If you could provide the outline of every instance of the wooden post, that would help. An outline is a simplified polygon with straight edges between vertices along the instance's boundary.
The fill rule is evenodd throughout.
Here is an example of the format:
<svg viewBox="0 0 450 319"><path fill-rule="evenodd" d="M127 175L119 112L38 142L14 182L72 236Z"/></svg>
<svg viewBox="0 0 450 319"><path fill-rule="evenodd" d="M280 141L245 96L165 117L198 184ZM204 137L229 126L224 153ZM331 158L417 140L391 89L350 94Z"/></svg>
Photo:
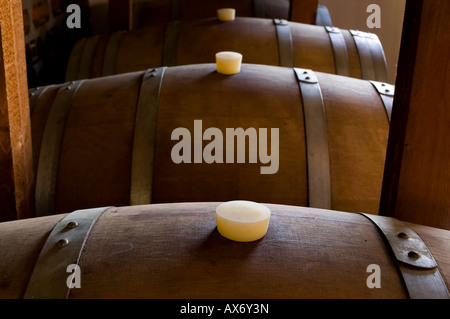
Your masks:
<svg viewBox="0 0 450 319"><path fill-rule="evenodd" d="M33 198L32 194L34 177L33 170L30 119L26 70L25 49L21 0L0 0L0 126L0 221L11 220L18 218L24 218L33 216Z"/></svg>
<svg viewBox="0 0 450 319"><path fill-rule="evenodd" d="M380 214L394 217L406 221L450 230L450 31L450 0L408 0L406 7L394 102L380 209Z"/></svg>
<svg viewBox="0 0 450 319"><path fill-rule="evenodd" d="M319 0L290 0L290 4L289 19L291 21L302 23L311 24L315 24L316 20L317 11Z"/></svg>

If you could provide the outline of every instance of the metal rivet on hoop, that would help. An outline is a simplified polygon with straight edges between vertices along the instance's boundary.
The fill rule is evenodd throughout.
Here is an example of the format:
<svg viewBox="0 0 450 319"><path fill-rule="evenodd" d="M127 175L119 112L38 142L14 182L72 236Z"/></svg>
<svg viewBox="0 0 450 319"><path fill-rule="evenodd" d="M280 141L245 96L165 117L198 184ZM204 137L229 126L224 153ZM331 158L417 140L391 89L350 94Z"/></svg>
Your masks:
<svg viewBox="0 0 450 319"><path fill-rule="evenodd" d="M66 228L71 229L75 228L79 225L78 222L74 221L71 221L67 224Z"/></svg>
<svg viewBox="0 0 450 319"><path fill-rule="evenodd" d="M59 247L64 247L68 245L69 244L69 240L65 238L61 239L57 242L57 244Z"/></svg>
<svg viewBox="0 0 450 319"><path fill-rule="evenodd" d="M408 239L409 237L406 233L402 232L398 233L397 237L404 239Z"/></svg>
<svg viewBox="0 0 450 319"><path fill-rule="evenodd" d="M420 256L417 252L413 251L411 251L408 253L408 257L412 259L418 259Z"/></svg>

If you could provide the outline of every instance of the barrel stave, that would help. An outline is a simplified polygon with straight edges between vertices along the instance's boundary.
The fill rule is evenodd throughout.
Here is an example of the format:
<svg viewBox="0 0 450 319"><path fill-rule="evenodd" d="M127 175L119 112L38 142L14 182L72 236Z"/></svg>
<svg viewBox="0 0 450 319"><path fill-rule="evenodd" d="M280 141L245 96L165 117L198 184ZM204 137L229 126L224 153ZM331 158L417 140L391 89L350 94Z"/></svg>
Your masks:
<svg viewBox="0 0 450 319"><path fill-rule="evenodd" d="M363 61L384 61L384 54L382 50L372 54L367 42L363 53L358 51L353 37L348 30L339 30L340 42L346 47L335 48L325 27L291 22L285 27L289 30L292 46L283 42L287 40L279 40L274 22L270 19L237 17L234 21L224 22L211 18L188 23L174 23L157 25L128 32L120 32L99 38L91 68L85 65L80 69L83 54L88 56L93 53L85 53L91 46L82 44L87 40L82 38L75 46L67 68L66 81L80 79L82 74L88 74L92 77L138 71L153 67L208 63L214 62L215 53L222 51L234 51L242 53L244 63L290 66L312 69L320 72L340 74L357 78L363 78L360 54L370 55ZM336 56L340 56L339 63L345 66L336 67ZM386 81L378 78L366 78L371 80ZM378 68L385 69L386 65L381 63ZM369 40L379 44L378 39ZM280 55L285 56L282 63ZM99 74L101 64L103 71Z"/></svg>
<svg viewBox="0 0 450 319"><path fill-rule="evenodd" d="M281 198L287 204L307 204L307 178L306 174L303 117L301 106L301 97L291 69L285 68L266 68L261 78L260 66L246 65L241 73L229 78L214 72L205 64L200 72L192 73L192 66L169 68L161 93L158 120L158 132L156 144L157 154L155 165L154 202L202 201L203 197L209 194L211 199L226 200L244 198L254 198L253 200L279 203ZM210 127L219 128L225 134L227 128L269 128L280 128L280 170L274 175L261 175L259 171L261 164L249 164L247 154L245 164L232 163L220 164L174 164L171 158L171 149L173 145L167 142L167 138L176 127L185 127L194 133L193 120L202 119L204 131ZM294 157L299 165L292 164ZM173 110L177 110L177 116L173 116ZM176 83L185 83L181 87ZM176 191L170 191L175 185ZM224 147L224 162L226 149ZM246 85L251 81L252 85Z"/></svg>
<svg viewBox="0 0 450 319"><path fill-rule="evenodd" d="M383 178L384 164L389 127L386 112L380 112L380 99L372 95L371 82L363 81L320 73L318 76L321 83L328 83L321 86L324 99L325 111L327 118L327 127L331 169L332 187L333 209L344 211L352 211L350 207L354 208L364 206L365 210L374 213L378 211L381 192L380 186ZM354 176L365 176L365 179L354 179ZM342 84L345 80L346 88L344 91ZM351 174L342 174L342 172L351 172Z"/></svg>
<svg viewBox="0 0 450 319"><path fill-rule="evenodd" d="M157 107L156 134L154 145L154 162L149 164L153 170L151 203L210 201L223 201L235 199L244 199L290 205L309 206L308 167L306 155L305 124L302 95L294 71L290 68L248 64L244 64L240 73L228 77L216 73L214 63L167 68L160 89L159 99ZM142 83L143 71L98 79L86 80L81 86L69 110L62 144L56 191L56 212L67 212L74 209L109 205L122 206L130 204L130 176L137 105ZM331 172L331 208L347 211L377 213L389 124L380 96L370 82L317 72L323 98ZM261 163L259 155L256 163L249 163L248 142L245 147L245 163L237 163L236 149L233 163L226 159L226 131L228 129L268 129L267 144L270 152L271 129L279 129L279 162L276 174L261 174L261 167L270 165ZM209 128L216 128L223 134L222 162L207 164L201 155L197 161L194 157L194 140L201 140L200 156L210 141L203 139L203 132ZM172 132L178 128L189 129L191 140L191 163L175 164L172 158L172 149L178 141L171 139ZM201 131L196 134L194 122L201 120ZM34 145L43 144L38 139ZM33 138L40 138L38 133Z"/></svg>
<svg viewBox="0 0 450 319"><path fill-rule="evenodd" d="M184 22L190 22L209 17L216 16L217 9L224 8L234 8L238 16L246 17L275 18L289 19L289 0L213 0L203 1L199 4L193 5L191 1L179 1L175 0L169 1L161 1L141 2L135 10L135 27L146 27L178 20ZM305 19L304 23L314 23L313 16L309 19Z"/></svg>
<svg viewBox="0 0 450 319"><path fill-rule="evenodd" d="M336 72L335 66L334 53L330 43L330 40L325 28L311 25L301 24L289 23L291 31L294 55L294 66L302 68L312 69L316 71L335 74Z"/></svg>
<svg viewBox="0 0 450 319"><path fill-rule="evenodd" d="M80 265L85 283L84 289L72 289L71 298L286 298L406 298L405 293L394 263L376 229L361 216L355 215L268 205L273 211L267 235L259 241L248 243L235 243L219 235L215 227L215 203L191 203L180 205L154 205L150 207L120 208L115 211L107 211L100 219L86 246L86 251L99 253L84 254ZM368 289L366 279L370 274L366 272L367 265L377 263L383 270L382 289ZM111 233L115 234L116 240L111 240Z"/></svg>
<svg viewBox="0 0 450 319"><path fill-rule="evenodd" d="M54 226L65 216L63 214L43 217L0 223L0 250L1 254L0 269L0 299L12 299L23 298L28 283L41 250Z"/></svg>
<svg viewBox="0 0 450 319"><path fill-rule="evenodd" d="M80 272L81 288L66 289L66 265L57 260L72 252L68 245L42 250L51 231L67 215L65 214L0 223L0 248L3 258L0 264L0 297L5 298L22 298L31 289L35 298L40 298L40 290L33 286L36 282L42 289L42 296L50 295L54 298L165 298L200 299L218 298L237 299L252 298L286 299L311 298L373 298L384 299L408 297L397 263L387 243L374 224L362 215L328 210L272 204L265 204L272 212L267 234L257 241L246 243L232 242L218 234L216 226L215 209L219 203L173 203L106 208L84 236L77 260ZM417 232L432 253L447 287L448 283L450 252L447 244L450 239L450 231L407 223L408 227ZM37 271L41 262L48 258L55 261L55 270L64 271L63 275ZM370 288L367 284L373 282L370 265L379 265L381 288ZM415 272L413 283L419 284L427 271ZM427 284L421 291L424 298L434 295ZM78 227L70 228L63 222L64 232L76 232ZM56 286L64 288L50 292ZM75 238L76 233L66 235ZM29 281L33 272L33 282Z"/></svg>
<svg viewBox="0 0 450 319"><path fill-rule="evenodd" d="M83 84L71 106L71 110L67 118L63 141L61 147L57 184L56 211L66 212L80 208L97 207L108 205L129 205L131 159L136 107L142 75L141 73L124 74L123 78L113 77L105 83L102 79ZM83 204L79 205L82 198Z"/></svg>

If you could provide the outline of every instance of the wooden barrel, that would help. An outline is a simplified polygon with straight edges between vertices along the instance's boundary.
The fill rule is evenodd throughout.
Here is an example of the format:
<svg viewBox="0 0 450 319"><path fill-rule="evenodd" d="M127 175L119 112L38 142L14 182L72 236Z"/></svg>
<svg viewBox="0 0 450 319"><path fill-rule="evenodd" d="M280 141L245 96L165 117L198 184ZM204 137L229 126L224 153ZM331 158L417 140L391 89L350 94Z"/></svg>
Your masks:
<svg viewBox="0 0 450 319"><path fill-rule="evenodd" d="M291 19L290 4L290 0L198 0L194 1L190 0L149 0L137 2L134 6L133 19L133 27L136 28L165 23L176 20L185 22L189 22L210 17L216 15L216 10L222 8L234 8L237 15L248 17ZM317 6L317 1L298 1L294 19L298 22L312 24L321 23L326 20L331 26L331 19L328 10L325 6L321 5Z"/></svg>
<svg viewBox="0 0 450 319"><path fill-rule="evenodd" d="M387 69L383 49L378 37L374 34L351 30L339 30L338 28L317 26L284 21L276 19L240 18L230 22L221 22L216 17L191 23L178 23L164 24L128 32L117 32L113 34L81 39L75 45L71 53L66 72L66 81L138 71L153 67L168 66L215 62L215 53L222 51L234 51L242 53L244 62L248 63L307 68L322 72L384 82L388 81Z"/></svg>
<svg viewBox="0 0 450 319"><path fill-rule="evenodd" d="M39 88L31 91L33 152L37 174L36 197L38 215L106 205L124 206L138 204L195 201L223 201L242 198L263 202L376 213L379 203L389 125L386 108L393 97L380 95L372 82L305 70L243 63L240 73L230 76L217 73L215 64L202 64L150 70ZM378 83L387 89L388 84Z"/></svg>
<svg viewBox="0 0 450 319"><path fill-rule="evenodd" d="M221 236L216 229L215 209L219 203L182 203L94 209L75 212L68 215L57 215L0 223L0 250L2 257L0 268L0 298L152 298L213 299L342 298L423 298L446 298L450 278L450 231L412 224L406 225L394 219L378 216L380 225L396 225L392 229L396 238L406 242L406 254L413 255L410 251L421 251L416 259L407 257L407 267L396 258L404 259L401 255L392 255L391 251L399 248L395 240L386 243L377 227L364 215L290 206L266 204L272 213L267 234L258 241L246 243L233 242ZM428 259L436 261L427 269L418 269L417 264ZM417 247L416 239L426 247ZM69 278L76 269L78 275Z"/></svg>

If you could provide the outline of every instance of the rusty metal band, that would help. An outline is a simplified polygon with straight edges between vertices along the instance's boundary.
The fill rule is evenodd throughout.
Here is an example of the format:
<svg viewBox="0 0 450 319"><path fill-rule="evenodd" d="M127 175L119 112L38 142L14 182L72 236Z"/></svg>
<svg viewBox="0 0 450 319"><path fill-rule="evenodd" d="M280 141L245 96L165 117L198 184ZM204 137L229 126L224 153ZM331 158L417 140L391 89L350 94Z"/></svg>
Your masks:
<svg viewBox="0 0 450 319"><path fill-rule="evenodd" d="M156 128L159 98L161 86L166 67L147 70L144 74L141 86L140 91L136 114L134 136L132 159L130 199L130 205L150 204L152 199L152 188L153 176L154 158L156 135Z"/></svg>
<svg viewBox="0 0 450 319"><path fill-rule="evenodd" d="M350 76L349 66L349 62L347 50L345 40L339 28L327 26L325 28L329 36L333 51L334 55L336 74L344 76Z"/></svg>
<svg viewBox="0 0 450 319"><path fill-rule="evenodd" d="M40 253L24 295L25 299L68 299L71 289L67 282L70 274L67 270L69 265L79 265L84 246L95 223L101 215L108 207L103 208L99 208L75 211L67 215L54 227L46 241Z"/></svg>
<svg viewBox="0 0 450 319"><path fill-rule="evenodd" d="M374 80L384 82L388 82L387 69L384 54L382 49L381 44L378 38L375 34L354 30L349 30L352 35L358 51L359 55L361 70L362 74L362 78L368 80Z"/></svg>
<svg viewBox="0 0 450 319"><path fill-rule="evenodd" d="M377 35L373 33L366 33L371 50L376 76L375 80L382 82L389 82L388 75L387 66L384 51L382 45Z"/></svg>
<svg viewBox="0 0 450 319"><path fill-rule="evenodd" d="M371 80L377 80L375 74L374 65L372 59L372 54L368 42L367 38L363 32L354 30L349 30L349 31L353 37L355 43L358 51L360 62L361 71L362 79Z"/></svg>
<svg viewBox="0 0 450 319"><path fill-rule="evenodd" d="M74 97L78 89L83 81L76 81L63 85L59 90L51 107L44 130L39 156L36 181L35 192L36 216L44 216L54 213L55 209L55 196L59 162L60 150L67 116Z"/></svg>
<svg viewBox="0 0 450 319"><path fill-rule="evenodd" d="M173 21L167 24L165 34L163 52L163 66L175 66L177 63L177 57L178 37L181 21Z"/></svg>
<svg viewBox="0 0 450 319"><path fill-rule="evenodd" d="M253 15L254 17L265 18L265 0L253 0Z"/></svg>
<svg viewBox="0 0 450 319"><path fill-rule="evenodd" d="M50 86L40 86L42 87L33 88L29 90L29 102L30 116L32 116L39 100L42 95Z"/></svg>
<svg viewBox="0 0 450 319"><path fill-rule="evenodd" d="M112 75L116 73L115 69L119 47L120 42L121 38L125 31L118 31L111 34L105 51L102 69L102 75L107 76Z"/></svg>
<svg viewBox="0 0 450 319"><path fill-rule="evenodd" d="M87 38L82 38L76 42L71 52L68 62L66 71L65 80L66 82L77 80L80 63L87 40Z"/></svg>
<svg viewBox="0 0 450 319"><path fill-rule="evenodd" d="M361 214L373 222L389 245L391 251L395 257L399 269L402 275L408 294L409 298L414 299L450 299L449 293L445 283L438 269L438 265L426 245L417 233L400 221L394 218L367 214Z"/></svg>
<svg viewBox="0 0 450 319"><path fill-rule="evenodd" d="M298 81L302 97L305 127L306 141L308 176L308 186L309 206L312 207L326 209L331 209L331 200L330 165L327 126L322 94L318 80L313 71L304 69L294 68L295 73Z"/></svg>
<svg viewBox="0 0 450 319"><path fill-rule="evenodd" d="M91 72L92 68L93 60L95 56L95 52L101 36L97 35L87 39L80 62L77 79L84 79L91 78Z"/></svg>
<svg viewBox="0 0 450 319"><path fill-rule="evenodd" d="M324 5L319 4L317 10L315 25L328 26L332 26L332 22L330 14L328 8Z"/></svg>
<svg viewBox="0 0 450 319"><path fill-rule="evenodd" d="M389 123L390 121L391 123L391 116L393 103L395 92L395 88L394 86L387 83L374 81L370 81L375 88L378 92L381 99L385 108Z"/></svg>
<svg viewBox="0 0 450 319"><path fill-rule="evenodd" d="M279 61L279 65L285 67L294 67L294 56L292 40L289 24L287 20L279 19L273 19L273 22L276 28L278 43Z"/></svg>

